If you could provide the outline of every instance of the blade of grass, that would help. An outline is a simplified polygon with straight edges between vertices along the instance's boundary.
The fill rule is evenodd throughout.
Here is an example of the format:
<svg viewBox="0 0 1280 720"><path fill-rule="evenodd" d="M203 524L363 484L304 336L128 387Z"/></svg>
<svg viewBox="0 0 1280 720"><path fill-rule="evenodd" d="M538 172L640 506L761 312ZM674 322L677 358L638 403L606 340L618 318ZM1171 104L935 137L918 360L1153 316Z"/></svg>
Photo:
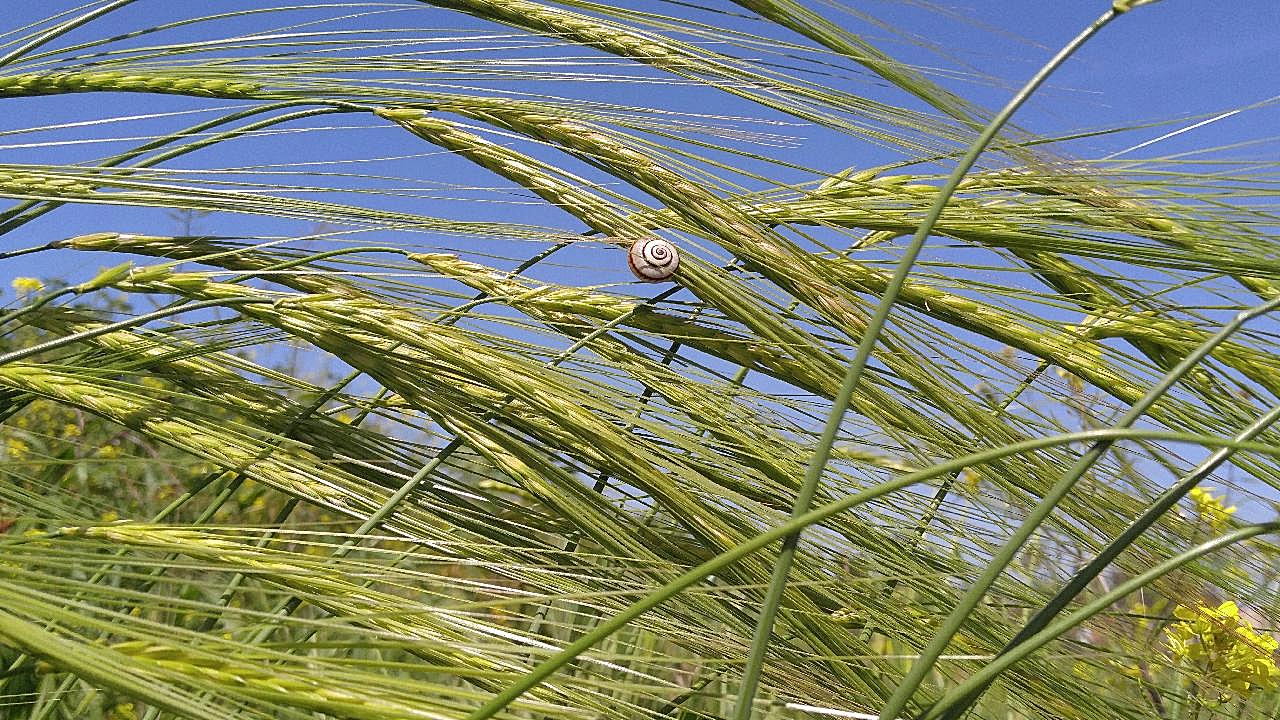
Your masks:
<svg viewBox="0 0 1280 720"><path fill-rule="evenodd" d="M922 716L919 720L937 720L946 712L967 700L968 696L988 685L1003 671L1028 655L1134 592L1174 570L1213 551L1265 534L1280 532L1280 521L1247 526L1212 540L1163 562L1147 571L1125 581L1086 604L1076 611L1041 630L979 670L949 692Z"/></svg>
<svg viewBox="0 0 1280 720"><path fill-rule="evenodd" d="M1244 450L1280 457L1280 446L1254 442L1241 442L1216 436L1134 428L1106 428L1030 439L964 455L874 486L837 501L820 506L734 547L695 567L616 614L521 677L468 716L466 720L488 720L545 679L605 638L705 578L795 532L888 494L965 468L1046 448L1068 445L1072 443L1147 439Z"/></svg>
<svg viewBox="0 0 1280 720"><path fill-rule="evenodd" d="M1074 574L1065 586L1042 608L1029 621L1000 651L999 656L1016 651L1044 628L1127 548L1192 489L1230 458L1233 453L1229 448L1221 448L1213 453L1190 473L1155 499L1150 506L1083 568ZM1236 440L1251 441L1280 418L1280 407L1276 407L1259 418L1235 436ZM953 703L943 717L949 720L957 718L975 702L989 684L983 683L960 701Z"/></svg>
<svg viewBox="0 0 1280 720"><path fill-rule="evenodd" d="M808 508L827 463L832 446L845 412L891 310L926 240L961 181L1002 128L1048 77L1080 47L1118 15L1114 9L1110 9L1087 27L1060 51L995 115L959 162L940 191L903 254L865 331L831 411L808 468L805 479L794 505L792 517L797 517ZM736 720L749 720L775 619L799 539L798 535L785 539L761 611L739 694L735 716ZM892 718L898 713L886 710L883 717ZM905 703L891 699L888 707Z"/></svg>
<svg viewBox="0 0 1280 720"><path fill-rule="evenodd" d="M1016 531L993 556L981 575L958 602L942 625L916 660L882 713L882 720L896 718L955 635L995 581L1034 532L1048 517L1077 482L1114 443L1109 440L1101 440L1093 445L1044 496L1040 503L1030 512ZM1172 387L1248 321L1280 307L1280 297L1239 314L1172 369L1115 423L1116 428L1128 428L1142 416Z"/></svg>

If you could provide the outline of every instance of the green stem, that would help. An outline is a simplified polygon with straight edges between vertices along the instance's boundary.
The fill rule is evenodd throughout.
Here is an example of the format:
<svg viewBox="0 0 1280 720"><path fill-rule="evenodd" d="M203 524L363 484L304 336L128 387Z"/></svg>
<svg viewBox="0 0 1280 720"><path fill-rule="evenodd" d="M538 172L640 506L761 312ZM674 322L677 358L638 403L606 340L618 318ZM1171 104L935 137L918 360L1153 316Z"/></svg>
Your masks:
<svg viewBox="0 0 1280 720"><path fill-rule="evenodd" d="M958 602L912 666L881 713L881 720L891 720L898 716L958 631L995 581L1030 537L1048 517L1076 483L1111 446L1115 440L1105 439L1094 443L1044 496L1041 501L1027 516L1015 532L993 556L981 575ZM1280 297L1239 314L1172 369L1116 422L1116 428L1129 428L1176 383L1247 322L1280 306Z"/></svg>
<svg viewBox="0 0 1280 720"><path fill-rule="evenodd" d="M1132 428L1107 428L1082 431L1047 437L1034 438L972 453L911 473L809 511L726 551L688 571L610 618L525 674L468 716L465 720L487 720L574 659L634 620L671 599L709 575L719 573L732 564L791 534L883 496L965 468L1043 449L1075 443L1142 439L1193 444L1211 447L1228 447L1280 458L1280 446L1255 442L1240 442L1215 436L1179 432Z"/></svg>
<svg viewBox="0 0 1280 720"><path fill-rule="evenodd" d="M357 107L347 107L344 103L331 106L310 109L266 119L204 138L199 138L187 144L164 151L130 166L129 169L145 168L211 146L256 130L291 121L325 114L359 111ZM114 167L167 144L240 119L293 106L315 104L310 101L287 101L244 110L205 122L149 142L97 163L95 167L107 168ZM62 201L28 200L0 213L0 236L67 203ZM129 175L127 170L116 174Z"/></svg>
<svg viewBox="0 0 1280 720"><path fill-rule="evenodd" d="M21 360L49 351L121 330L141 325L154 320L198 309L231 305L266 304L274 301L254 296L240 296L221 299L199 301L176 307L171 307L91 329L0 355L0 366Z"/></svg>
<svg viewBox="0 0 1280 720"><path fill-rule="evenodd" d="M25 306L14 310L0 317L0 327L12 321L41 308L53 301L68 294L77 294L76 287L66 287L47 293Z"/></svg>
<svg viewBox="0 0 1280 720"><path fill-rule="evenodd" d="M23 45L0 57L0 67L11 64L26 54L87 23L103 15L130 4L136 0L117 0L109 5L90 11L52 28Z"/></svg>
<svg viewBox="0 0 1280 720"><path fill-rule="evenodd" d="M1076 572L1064 587L1008 642L998 655L1012 652L1044 628L1105 569L1126 549L1193 488L1230 458L1233 453L1230 448L1222 448L1213 453L1185 477L1154 500L1151 505L1096 556L1087 566ZM1235 436L1237 441L1251 441L1280 418L1280 406L1276 406ZM984 683L946 712L945 719L958 718L980 695L987 687Z"/></svg>
<svg viewBox="0 0 1280 720"><path fill-rule="evenodd" d="M307 265L333 257L351 254L370 253L388 253L402 256L408 254L404 249L387 246L357 246L331 250L302 256L249 271L226 280L227 283L237 284L256 277L260 277L301 265ZM211 255L192 259L198 262L205 263L211 260L227 255L236 255L240 250L231 250Z"/></svg>
<svg viewBox="0 0 1280 720"><path fill-rule="evenodd" d="M110 688L171 712L178 716L208 720L223 720L225 716L192 702L191 697L176 693L167 686L139 673L132 667L133 672L105 663L82 650L78 644L66 640L34 624L0 609L0 636L8 644L33 656L46 658L61 668L97 685Z"/></svg>
<svg viewBox="0 0 1280 720"><path fill-rule="evenodd" d="M968 696L989 684L1002 672L1061 635L1075 628L1093 616L1120 601L1126 596L1190 562L1204 555L1227 546L1264 534L1280 532L1280 521L1247 526L1210 541L1163 562L1147 571L1126 581L1084 605L1078 610L1046 627L1006 653L1001 655L946 694L927 712L919 720L937 720L949 709L966 700Z"/></svg>
<svg viewBox="0 0 1280 720"><path fill-rule="evenodd" d="M954 169L904 252L864 333L855 356L832 406L827 422L809 465L803 486L797 496L792 515L793 519L808 508L829 458L831 448L847 407L896 300L926 240L961 181L978 158L1016 111L1054 71L1091 37L1119 14L1114 10L1108 10L1053 57L991 120ZM735 720L749 720L775 619L799 539L797 535L785 539L761 611L738 698ZM905 680L886 707L881 719L895 717L918 682Z"/></svg>

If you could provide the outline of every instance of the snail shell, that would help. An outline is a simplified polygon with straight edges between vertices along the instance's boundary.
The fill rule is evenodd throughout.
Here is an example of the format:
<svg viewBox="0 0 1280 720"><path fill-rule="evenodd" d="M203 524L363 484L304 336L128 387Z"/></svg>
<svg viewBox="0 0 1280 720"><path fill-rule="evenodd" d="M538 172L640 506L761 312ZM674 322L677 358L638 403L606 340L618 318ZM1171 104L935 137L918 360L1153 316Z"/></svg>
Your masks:
<svg viewBox="0 0 1280 720"><path fill-rule="evenodd" d="M665 239L649 236L637 240L631 245L628 256L628 265L634 275L643 282L660 282L670 279L679 266L679 255L676 247Z"/></svg>

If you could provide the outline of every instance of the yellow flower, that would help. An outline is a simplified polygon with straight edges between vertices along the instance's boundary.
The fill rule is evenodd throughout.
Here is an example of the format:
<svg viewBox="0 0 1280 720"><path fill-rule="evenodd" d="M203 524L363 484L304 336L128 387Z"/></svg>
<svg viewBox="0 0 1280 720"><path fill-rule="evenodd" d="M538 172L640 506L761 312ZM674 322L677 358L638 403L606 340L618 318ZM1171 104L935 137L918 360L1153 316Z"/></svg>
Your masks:
<svg viewBox="0 0 1280 720"><path fill-rule="evenodd" d="M30 448L29 444L23 440L11 437L5 439L5 449L8 456L15 459L19 458L25 455Z"/></svg>
<svg viewBox="0 0 1280 720"><path fill-rule="evenodd" d="M1214 487L1196 487L1191 490L1189 495L1201 520L1208 524L1216 532L1220 532L1226 528L1231 515L1235 513L1237 508L1233 506L1227 507L1224 502L1225 496L1215 498L1211 493Z"/></svg>
<svg viewBox="0 0 1280 720"><path fill-rule="evenodd" d="M1280 671L1273 656L1280 644L1274 637L1257 633L1241 616L1237 604L1227 600L1214 609L1202 604L1194 609L1183 606L1176 607L1173 614L1179 621L1170 624L1165 631L1167 645L1174 659L1192 666L1218 690L1218 698L1208 698L1207 704L1214 705L1229 701L1234 697L1246 698L1257 690L1273 690L1280 687Z"/></svg>
<svg viewBox="0 0 1280 720"><path fill-rule="evenodd" d="M26 277L16 277L11 282L11 286L18 295L25 295L38 292L44 288L43 282L36 278Z"/></svg>

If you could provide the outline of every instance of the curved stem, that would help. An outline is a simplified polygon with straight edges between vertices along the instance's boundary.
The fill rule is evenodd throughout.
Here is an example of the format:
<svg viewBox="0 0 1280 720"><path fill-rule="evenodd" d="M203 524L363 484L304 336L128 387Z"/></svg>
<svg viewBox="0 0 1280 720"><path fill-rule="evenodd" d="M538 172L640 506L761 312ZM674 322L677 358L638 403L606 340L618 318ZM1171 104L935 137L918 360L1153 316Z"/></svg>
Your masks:
<svg viewBox="0 0 1280 720"><path fill-rule="evenodd" d="M117 0L108 5L86 13L54 27L21 46L0 57L0 67L8 65L19 59L24 55L85 24L103 15L130 4L137 0Z"/></svg>
<svg viewBox="0 0 1280 720"><path fill-rule="evenodd" d="M1126 596L1201 556L1222 548L1263 534L1280 532L1280 521L1247 526L1205 543L1166 561L1122 583L1032 636L1009 652L1001 655L949 692L932 708L921 716L921 720L937 720L946 710L967 699L968 695L990 684L999 674L1044 645L1121 600Z"/></svg>
<svg viewBox="0 0 1280 720"><path fill-rule="evenodd" d="M905 250L863 335L857 351L831 409L827 422L810 462L804 482L793 506L793 518L804 512L810 504L829 458L830 450L848 405L891 311L926 240L961 181L978 158L1021 105L1025 103L1041 84L1083 44L1119 14L1112 8L1102 15L1061 50L995 115L956 166ZM747 720L750 716L773 626L799 539L798 535L785 539L761 610L738 698L735 720ZM894 718L918 682L909 674L887 705L882 718ZM916 666L932 666L922 660Z"/></svg>
<svg viewBox="0 0 1280 720"><path fill-rule="evenodd" d="M82 332L58 338L39 344L0 355L0 365L22 360L44 352L70 345L123 329L137 326L155 320L189 311L211 307L242 305L247 304L269 304L274 300L253 296L241 296L212 300L200 301L176 307L172 307L141 315L114 323L107 324Z"/></svg>
<svg viewBox="0 0 1280 720"><path fill-rule="evenodd" d="M351 254L376 253L387 253L405 256L408 252L402 248L386 246L355 246L314 253L276 263L240 274L226 280L230 284L237 284L256 277L260 277L291 268L309 264L334 257ZM198 262L204 262L227 255L234 255L241 251L237 249L197 258L191 260Z"/></svg>
<svg viewBox="0 0 1280 720"><path fill-rule="evenodd" d="M1107 428L1030 439L965 455L903 476L814 509L726 551L690 570L610 618L528 672L468 716L465 720L487 720L574 659L628 624L710 575L719 573L732 564L791 534L883 496L965 468L1043 449L1075 443L1142 439L1193 444L1217 448L1226 447L1280 457L1280 446L1255 442L1240 442L1215 436L1135 428Z"/></svg>
<svg viewBox="0 0 1280 720"><path fill-rule="evenodd" d="M74 294L77 292L75 287L66 287L46 294L36 299L30 304L14 310L0 317L0 326L6 325L14 320L24 316L41 308L53 301L68 294Z"/></svg>
<svg viewBox="0 0 1280 720"><path fill-rule="evenodd" d="M309 117L333 113L362 111L358 106L349 106L345 103L335 103L321 108L313 108L266 119L200 139L156 154L128 167L133 168L145 168L266 127ZM106 168L115 167L145 153L170 143L228 123L263 113L300 105L315 105L314 101L287 101L243 110L202 123L154 140L100 162L97 167ZM28 200L0 213L0 236L68 203L64 201L50 201Z"/></svg>
<svg viewBox="0 0 1280 720"><path fill-rule="evenodd" d="M1013 534L992 557L980 576L958 602L911 668L882 712L881 720L896 718L968 617L1025 543L1081 478L1114 443L1114 439L1102 439L1093 444L1044 496ZM1176 383L1247 322L1280 306L1280 297L1239 314L1172 369L1116 422L1115 428L1129 428Z"/></svg>
<svg viewBox="0 0 1280 720"><path fill-rule="evenodd" d="M1200 482L1230 458L1233 452L1230 448L1221 448L1213 453L1182 479L1155 499L1150 506L1112 541L1085 567L1075 573L1065 586L1014 636L997 655L1001 656L1016 651L1044 628L1107 567L1147 529L1151 526ZM1240 441L1250 441L1280 419L1280 406L1277 406L1252 423L1234 438ZM943 717L948 719L957 718L973 704L987 687L985 683L975 686L972 692L961 701L954 703Z"/></svg>

